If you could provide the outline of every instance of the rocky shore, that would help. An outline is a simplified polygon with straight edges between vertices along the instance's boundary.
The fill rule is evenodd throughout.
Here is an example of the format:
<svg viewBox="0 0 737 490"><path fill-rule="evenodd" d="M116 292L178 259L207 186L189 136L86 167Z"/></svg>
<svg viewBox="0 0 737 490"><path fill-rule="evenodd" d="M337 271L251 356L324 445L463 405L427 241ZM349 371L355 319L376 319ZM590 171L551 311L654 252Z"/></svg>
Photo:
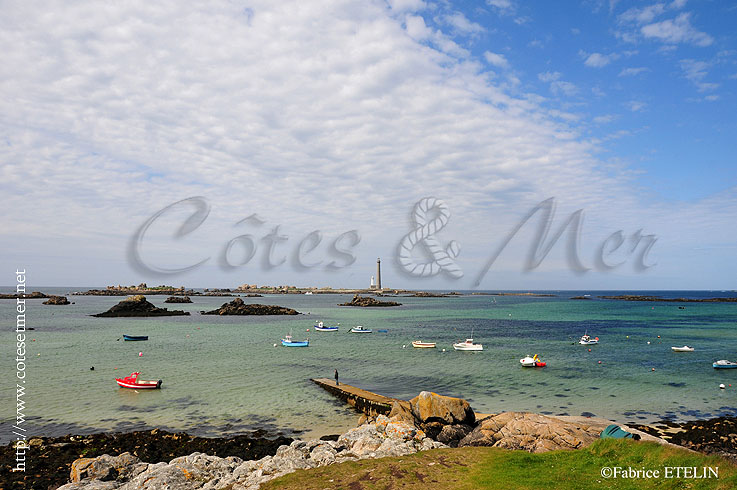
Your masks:
<svg viewBox="0 0 737 490"><path fill-rule="evenodd" d="M727 302L725 303L737 302L737 297L727 297L705 298L663 298L658 296L640 295L617 295L615 296L597 296L598 298L603 299L616 300L633 301L656 302L685 302L689 303L714 302Z"/></svg>
<svg viewBox="0 0 737 490"><path fill-rule="evenodd" d="M237 298L229 303L224 303L220 308L209 311L200 311L204 315L297 315L300 313L293 309L274 305L252 304L245 304L241 298Z"/></svg>
<svg viewBox="0 0 737 490"><path fill-rule="evenodd" d="M150 317L190 315L190 313L180 310L169 310L165 308L159 308L146 300L145 296L141 295L136 295L122 301L105 312L93 315L95 317Z"/></svg>
<svg viewBox="0 0 737 490"><path fill-rule="evenodd" d="M71 304L68 299L64 296L60 296L52 295L47 300L42 303L45 305L67 305Z"/></svg>
<svg viewBox="0 0 737 490"><path fill-rule="evenodd" d="M37 291L30 293L6 293L0 294L0 299L44 299L50 297L44 293Z"/></svg>
<svg viewBox="0 0 737 490"><path fill-rule="evenodd" d="M338 304L338 306L368 307L384 307L401 306L401 303L390 301L381 301L371 297L361 296L359 294L355 294L351 301L342 304Z"/></svg>
<svg viewBox="0 0 737 490"><path fill-rule="evenodd" d="M711 454L717 454L732 460L737 464L737 418L720 417L708 420L679 423L668 421L663 421L657 424L647 425L635 425L637 429L675 444L700 452Z"/></svg>

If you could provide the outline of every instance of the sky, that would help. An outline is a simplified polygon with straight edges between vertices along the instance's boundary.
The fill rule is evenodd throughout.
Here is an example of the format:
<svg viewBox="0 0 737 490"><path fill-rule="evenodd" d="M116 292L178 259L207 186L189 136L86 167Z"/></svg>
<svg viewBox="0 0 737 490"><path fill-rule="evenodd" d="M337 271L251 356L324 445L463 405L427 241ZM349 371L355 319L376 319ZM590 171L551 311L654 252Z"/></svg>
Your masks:
<svg viewBox="0 0 737 490"><path fill-rule="evenodd" d="M283 1L218 0L203 2L2 2L0 93L0 194L4 205L0 225L0 284L14 285L16 269L26 269L29 286L97 286L146 283L231 288L241 284L347 287L367 287L381 257L383 287L424 289L735 289L737 240L737 4L709 0L564 2L387 0Z"/></svg>

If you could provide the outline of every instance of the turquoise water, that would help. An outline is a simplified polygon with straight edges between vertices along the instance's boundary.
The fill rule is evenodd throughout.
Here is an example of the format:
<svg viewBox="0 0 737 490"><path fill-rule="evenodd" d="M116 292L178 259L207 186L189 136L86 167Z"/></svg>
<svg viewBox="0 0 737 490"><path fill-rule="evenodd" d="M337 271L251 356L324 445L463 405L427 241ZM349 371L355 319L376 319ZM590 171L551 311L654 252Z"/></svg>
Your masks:
<svg viewBox="0 0 737 490"><path fill-rule="evenodd" d="M90 317L118 303L122 297L69 296L74 306L44 306L40 300L28 300L28 346L26 412L28 433L51 435L159 427L205 435L235 434L258 428L287 432L302 431L310 436L339 432L354 425L359 416L308 380L317 377L330 377L337 367L342 382L406 400L425 390L466 398L477 412L526 410L549 414L593 414L622 422L649 422L666 418L682 420L736 414L737 370L715 371L710 364L717 359L737 360L737 304L687 303L682 311L677 303L658 303L568 299L585 292L561 292L554 298L470 295L452 298L399 298L403 306L395 308L352 308L336 306L351 297L343 295L290 295L243 299L247 302L284 305L306 314L294 317L235 317L201 316L198 311L213 309L233 298L193 297L194 304L164 305L164 297L148 296L155 305L190 311L193 316L135 319ZM14 376L14 300L0 300L6 377L2 381L2 444L10 441L9 423L13 421ZM162 390L138 392L118 388L113 379L140 370L144 379L163 379ZM485 347L483 352L455 352L451 344L472 334ZM549 366L542 369L521 369L518 358L537 353ZM278 340L290 331L297 340L310 337L309 348L284 348ZM311 325L321 320L330 325L340 323L340 332L314 332ZM600 345L579 346L577 340L585 331L601 340ZM710 297L726 294L709 292L653 293L672 296ZM411 340L437 341L438 349L411 349ZM149 335L148 342L122 342L122 334ZM375 329L373 334L350 334L346 331L357 324ZM694 345L694 353L672 353L670 346ZM81 288L43 288L49 293L63 293ZM717 387L720 383L735 385L723 391Z"/></svg>

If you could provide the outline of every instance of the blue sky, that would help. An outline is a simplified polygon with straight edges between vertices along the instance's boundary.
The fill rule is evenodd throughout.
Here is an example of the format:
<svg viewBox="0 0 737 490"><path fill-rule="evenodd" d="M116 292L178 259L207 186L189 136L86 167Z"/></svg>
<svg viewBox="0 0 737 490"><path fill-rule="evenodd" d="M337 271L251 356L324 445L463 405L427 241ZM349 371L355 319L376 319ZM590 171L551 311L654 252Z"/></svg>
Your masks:
<svg viewBox="0 0 737 490"><path fill-rule="evenodd" d="M37 285L98 285L142 282L228 287L244 283L358 287L367 285L378 255L384 260L384 284L394 287L468 289L512 230L540 203L555 202L549 232L538 250L539 265L528 266L542 228L542 208L510 240L478 287L495 289L734 289L737 209L736 147L737 7L728 2L675 0L668 2L587 1L558 3L503 0L468 2L408 0L244 1L162 2L9 4L0 22L5 67L0 74L0 126L5 139L0 152L0 190L5 208L0 229L0 270L10 271L3 283L12 283L15 267L26 268ZM412 217L413 205L433 197L427 219L445 218L401 260L400 245L419 226ZM139 241L139 265L131 256L131 237L157 212L181 201L160 216ZM572 242L549 242L571 217L581 221ZM198 202L207 213L184 233L176 234ZM656 238L642 271L636 264L645 244L641 236ZM420 277L417 272L439 262L456 264ZM575 244L582 271L574 270L567 255ZM180 275L163 273L199 262L204 264ZM596 262L603 252L609 268Z"/></svg>

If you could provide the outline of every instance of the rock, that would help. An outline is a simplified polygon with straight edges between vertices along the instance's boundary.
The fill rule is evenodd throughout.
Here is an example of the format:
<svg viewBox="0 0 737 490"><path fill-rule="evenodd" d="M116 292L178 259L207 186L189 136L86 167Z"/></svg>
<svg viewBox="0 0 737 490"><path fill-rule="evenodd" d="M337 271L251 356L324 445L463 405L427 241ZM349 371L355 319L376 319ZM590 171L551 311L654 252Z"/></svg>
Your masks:
<svg viewBox="0 0 737 490"><path fill-rule="evenodd" d="M410 409L412 414L419 422L424 423L438 422L444 425L451 424L458 424L475 425L475 415L468 402L460 398L456 398L439 395L432 392L424 391L410 401Z"/></svg>
<svg viewBox="0 0 737 490"><path fill-rule="evenodd" d="M135 295L120 302L105 312L91 316L98 317L147 317L170 316L188 315L191 313L178 310L171 311L164 308L158 308L146 300L145 296L141 295Z"/></svg>
<svg viewBox="0 0 737 490"><path fill-rule="evenodd" d="M397 401L393 402L392 408L388 416L391 420L396 421L402 421L411 424L415 424L415 419L413 415L411 410L411 406L409 402L403 401Z"/></svg>
<svg viewBox="0 0 737 490"><path fill-rule="evenodd" d="M70 478L72 482L79 482L84 479L89 479L107 481L134 476L142 471L148 465L142 464L140 460L126 452L116 457L113 457L106 454L96 458L80 458L73 462L71 467Z"/></svg>
<svg viewBox="0 0 737 490"><path fill-rule="evenodd" d="M345 306L368 307L382 307L399 306L402 304L397 302L387 301L380 301L374 298L370 297L365 297L355 294L351 301L346 303L340 304L337 306Z"/></svg>
<svg viewBox="0 0 737 490"><path fill-rule="evenodd" d="M170 296L163 302L168 303L192 303L192 302L189 296Z"/></svg>
<svg viewBox="0 0 737 490"><path fill-rule="evenodd" d="M43 304L48 305L69 305L70 303L68 299L64 296L59 296L51 295L47 300L43 302Z"/></svg>
<svg viewBox="0 0 737 490"><path fill-rule="evenodd" d="M237 298L229 303L225 303L218 309L200 313L207 315L292 315L296 315L300 313L293 309L274 305L252 304L245 304L241 298Z"/></svg>
<svg viewBox="0 0 737 490"><path fill-rule="evenodd" d="M457 447L460 441L473 430L472 426L464 424L457 424L453 425L445 425L435 439L438 441L451 447Z"/></svg>
<svg viewBox="0 0 737 490"><path fill-rule="evenodd" d="M17 298L24 299L22 298L29 299L41 299L50 297L43 293L38 291L35 291L31 293L18 293L0 294L0 299L19 299Z"/></svg>
<svg viewBox="0 0 737 490"><path fill-rule="evenodd" d="M599 429L585 427L535 413L505 412L500 414L483 419L479 425L459 442L458 447L471 446L491 446L509 449L522 449L534 453L562 449L577 449L587 446L599 438Z"/></svg>

